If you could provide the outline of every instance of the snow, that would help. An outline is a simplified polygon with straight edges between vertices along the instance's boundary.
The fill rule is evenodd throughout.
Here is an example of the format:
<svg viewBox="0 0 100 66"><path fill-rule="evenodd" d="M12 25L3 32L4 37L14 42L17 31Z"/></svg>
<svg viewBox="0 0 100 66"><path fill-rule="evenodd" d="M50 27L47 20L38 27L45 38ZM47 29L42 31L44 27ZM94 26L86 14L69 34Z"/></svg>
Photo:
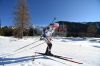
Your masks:
<svg viewBox="0 0 100 66"><path fill-rule="evenodd" d="M100 38L84 38L86 39L82 38L78 37L79 38L67 37L69 38L61 37L54 37L52 40L53 47L52 48L52 53L58 55L60 55L66 57L73 58L69 60L72 60L83 63L84 64L79 64L67 61L52 57L48 56L44 56L34 53L37 52L42 52L44 53L46 49L47 45L46 44L43 40L38 40L41 39L37 36L33 37L25 37L22 39L18 39L11 37L6 37L0 36L0 66L100 66ZM23 47L24 47L26 48L20 49ZM25 46L27 45L30 45L26 47ZM34 58L34 62L33 60ZM21 50L18 50L19 49Z"/></svg>

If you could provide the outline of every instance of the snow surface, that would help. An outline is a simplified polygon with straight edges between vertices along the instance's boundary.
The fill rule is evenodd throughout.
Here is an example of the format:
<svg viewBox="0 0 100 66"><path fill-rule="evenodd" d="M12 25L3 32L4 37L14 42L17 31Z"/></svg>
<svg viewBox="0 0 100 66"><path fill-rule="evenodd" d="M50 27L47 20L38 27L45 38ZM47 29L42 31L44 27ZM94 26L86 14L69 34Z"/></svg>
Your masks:
<svg viewBox="0 0 100 66"><path fill-rule="evenodd" d="M95 42L94 39L98 41L100 41L100 38L85 38L87 39L79 38L75 38L71 37L67 38L61 37L56 37L52 39L52 45L53 43L52 52L54 54L59 55L71 58L73 58L69 60L72 60L77 61L82 63L84 64L78 64L71 62L67 61L52 57L48 56L44 56L34 53L37 52L42 52L44 53L46 49L47 45L46 44L43 40L39 40L39 37L26 37L22 39L18 39L11 37L6 37L0 36L0 66L100 66L100 42ZM26 45L30 45L26 47L25 47ZM24 47L26 48L23 48ZM22 48L24 49L21 49ZM21 50L18 50L19 49Z"/></svg>

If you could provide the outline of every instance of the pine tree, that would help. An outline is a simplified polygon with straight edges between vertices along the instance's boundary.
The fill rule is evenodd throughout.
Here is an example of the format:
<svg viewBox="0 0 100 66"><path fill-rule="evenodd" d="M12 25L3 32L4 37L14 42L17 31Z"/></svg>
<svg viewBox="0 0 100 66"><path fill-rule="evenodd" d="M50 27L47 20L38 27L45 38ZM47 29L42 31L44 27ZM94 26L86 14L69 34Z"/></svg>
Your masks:
<svg viewBox="0 0 100 66"><path fill-rule="evenodd" d="M15 24L14 36L20 38L22 38L24 34L25 33L29 31L27 31L30 26L30 22L29 19L30 21L28 10L27 4L27 0L18 0L18 2L16 10L14 14L15 16L15 20L14 24Z"/></svg>

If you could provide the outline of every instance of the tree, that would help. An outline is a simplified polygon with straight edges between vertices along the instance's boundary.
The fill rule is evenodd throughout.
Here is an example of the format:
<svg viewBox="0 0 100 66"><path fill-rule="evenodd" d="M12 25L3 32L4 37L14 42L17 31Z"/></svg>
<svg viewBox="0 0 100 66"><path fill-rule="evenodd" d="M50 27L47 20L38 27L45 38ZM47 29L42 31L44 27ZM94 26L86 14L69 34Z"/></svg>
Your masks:
<svg viewBox="0 0 100 66"><path fill-rule="evenodd" d="M11 27L6 26L2 27L1 31L2 29L1 35L4 36L12 36L13 29L12 28L12 27Z"/></svg>
<svg viewBox="0 0 100 66"><path fill-rule="evenodd" d="M18 4L16 10L14 14L15 16L15 24L14 22L15 26L14 31L14 36L20 38L22 38L24 34L24 33L29 32L26 30L28 30L30 26L30 23L29 18L30 20L29 16L27 4L27 0L18 0Z"/></svg>
<svg viewBox="0 0 100 66"><path fill-rule="evenodd" d="M92 37L96 35L97 29L95 24L91 24L89 25L88 26L87 31L87 35L90 37Z"/></svg>

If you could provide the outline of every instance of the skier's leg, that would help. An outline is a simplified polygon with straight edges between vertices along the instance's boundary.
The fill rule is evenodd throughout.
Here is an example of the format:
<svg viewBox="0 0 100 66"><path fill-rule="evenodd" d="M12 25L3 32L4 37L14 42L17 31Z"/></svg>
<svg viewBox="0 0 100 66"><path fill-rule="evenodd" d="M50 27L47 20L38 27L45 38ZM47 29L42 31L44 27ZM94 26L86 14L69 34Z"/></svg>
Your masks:
<svg viewBox="0 0 100 66"><path fill-rule="evenodd" d="M48 50L50 54L51 52L52 44L50 43L48 43Z"/></svg>
<svg viewBox="0 0 100 66"><path fill-rule="evenodd" d="M47 43L46 53L51 53L52 44L51 43Z"/></svg>
<svg viewBox="0 0 100 66"><path fill-rule="evenodd" d="M52 43L47 43L47 46L45 54L50 55L54 55L51 53Z"/></svg>
<svg viewBox="0 0 100 66"><path fill-rule="evenodd" d="M45 40L47 44L47 46L45 54L50 55L51 53L52 43L51 43L49 38L47 38L49 37L45 38Z"/></svg>

